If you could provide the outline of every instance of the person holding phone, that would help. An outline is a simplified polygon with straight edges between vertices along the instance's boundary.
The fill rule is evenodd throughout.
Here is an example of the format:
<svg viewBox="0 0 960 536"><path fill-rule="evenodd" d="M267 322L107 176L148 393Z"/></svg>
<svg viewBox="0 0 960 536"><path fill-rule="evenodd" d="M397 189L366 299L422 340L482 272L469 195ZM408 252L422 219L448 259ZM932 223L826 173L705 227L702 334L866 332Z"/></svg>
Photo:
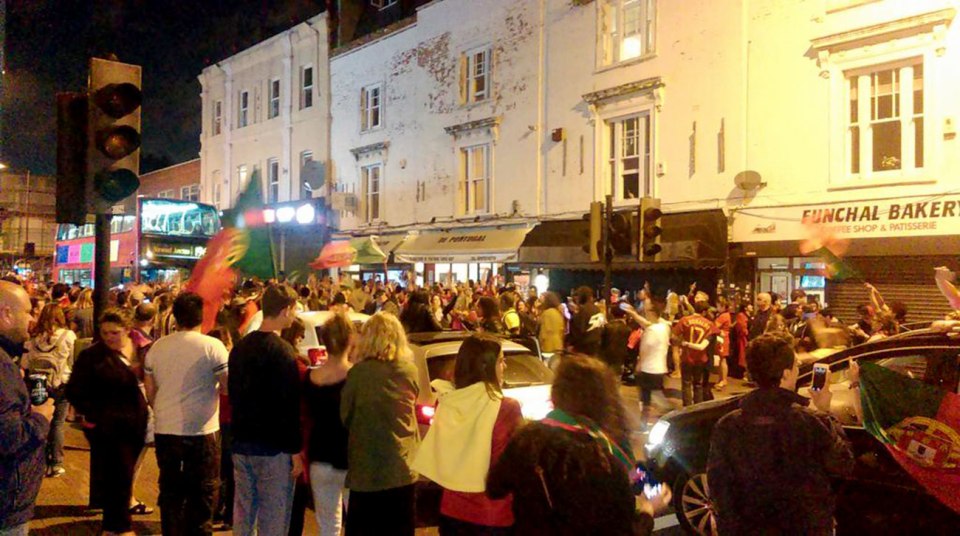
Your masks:
<svg viewBox="0 0 960 536"><path fill-rule="evenodd" d="M833 535L835 499L830 482L831 477L849 475L855 466L851 447L839 422L829 415L831 396L828 372L820 372L819 390L811 390L811 400L796 394L799 367L791 338L785 334L767 333L752 341L747 348L747 368L759 388L743 397L739 409L723 417L714 428L708 460L707 474L720 534L784 534ZM814 408L808 408L812 399Z"/></svg>

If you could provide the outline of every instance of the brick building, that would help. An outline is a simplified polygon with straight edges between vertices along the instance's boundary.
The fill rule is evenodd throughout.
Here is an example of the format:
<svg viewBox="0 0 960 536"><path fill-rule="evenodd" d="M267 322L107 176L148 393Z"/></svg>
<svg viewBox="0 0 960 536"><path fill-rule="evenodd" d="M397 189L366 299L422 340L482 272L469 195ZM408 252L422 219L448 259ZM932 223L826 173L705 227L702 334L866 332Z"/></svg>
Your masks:
<svg viewBox="0 0 960 536"><path fill-rule="evenodd" d="M141 185L137 194L146 197L155 197L181 199L196 201L200 201L200 184L201 162L199 158L177 164L139 176Z"/></svg>

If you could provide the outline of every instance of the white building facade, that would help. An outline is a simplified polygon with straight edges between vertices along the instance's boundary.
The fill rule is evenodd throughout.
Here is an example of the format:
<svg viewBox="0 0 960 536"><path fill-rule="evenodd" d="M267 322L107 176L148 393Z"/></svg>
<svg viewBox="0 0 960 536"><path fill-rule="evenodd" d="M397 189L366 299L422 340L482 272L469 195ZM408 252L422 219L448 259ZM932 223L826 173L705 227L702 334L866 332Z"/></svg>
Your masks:
<svg viewBox="0 0 960 536"><path fill-rule="evenodd" d="M801 219L820 215L835 236L850 240L848 256L863 257L864 275L909 298L922 292L920 278L960 231L960 205L952 197L960 172L956 136L960 63L954 19L958 0L684 0L435 0L402 23L331 52L329 60L329 123L319 109L308 121L317 139L330 139L328 183L335 193L339 232L355 236L442 233L461 229L528 229L548 220L579 219L591 202L612 194L618 207L634 207L642 195L660 198L667 214L719 210L726 216L731 247L726 276L784 294L800 287L830 299L830 284L817 278L822 262L801 255L799 245L811 232ZM218 135L207 136L217 84L204 84L204 181L217 169L228 185L242 164L266 166L270 138L283 147L286 120L259 122ZM267 68L283 73L283 46L273 39L254 48L272 51L256 62L250 49L230 59L232 78L209 67L200 79L231 79L230 97L223 96L230 118L237 115L235 96L249 80L260 80L266 93ZM292 162L304 148L292 141L279 158ZM280 182L278 199L289 199L296 185ZM834 284L835 296L850 300L850 285Z"/></svg>

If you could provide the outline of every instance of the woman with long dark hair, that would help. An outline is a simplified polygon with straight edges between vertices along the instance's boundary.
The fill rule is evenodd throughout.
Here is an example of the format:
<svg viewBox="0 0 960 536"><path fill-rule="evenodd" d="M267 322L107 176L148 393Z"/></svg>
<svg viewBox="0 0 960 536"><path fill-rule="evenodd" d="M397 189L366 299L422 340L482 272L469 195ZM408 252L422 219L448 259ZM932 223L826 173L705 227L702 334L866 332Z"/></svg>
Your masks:
<svg viewBox="0 0 960 536"><path fill-rule="evenodd" d="M487 494L493 498L502 498L512 493L517 533L527 535L563 535L602 534L610 536L648 534L653 530L653 509L669 500L669 489L649 503L642 502L645 511L638 514L629 476L634 464L629 441L624 408L619 394L618 379L602 361L584 355L572 354L561 359L552 388L553 409L543 421L531 423L517 431L499 460L492 468L487 483Z"/></svg>
<svg viewBox="0 0 960 536"><path fill-rule="evenodd" d="M414 469L443 487L440 510L440 535L503 535L512 533L513 518L511 498L490 499L485 495L487 474L490 466L497 461L515 431L523 421L518 400L504 397L501 389L506 363L500 341L488 335L473 335L462 342L455 363L452 390L441 394L434 419L414 463Z"/></svg>
<svg viewBox="0 0 960 536"><path fill-rule="evenodd" d="M123 349L130 344L126 336L130 326L130 320L126 313L117 309L109 309L100 316L100 340L79 354L66 389L67 398L85 418L87 425L86 434L91 446L91 480L98 481L102 497L91 497L91 506L103 508L102 530L106 534L133 534L131 523L131 504L135 467L144 445L148 418L147 402L139 386L139 382Z"/></svg>
<svg viewBox="0 0 960 536"><path fill-rule="evenodd" d="M479 298L477 305L479 316L479 330L483 332L498 334L506 334L506 329L501 320L501 313L499 305L495 298L488 296L483 296Z"/></svg>

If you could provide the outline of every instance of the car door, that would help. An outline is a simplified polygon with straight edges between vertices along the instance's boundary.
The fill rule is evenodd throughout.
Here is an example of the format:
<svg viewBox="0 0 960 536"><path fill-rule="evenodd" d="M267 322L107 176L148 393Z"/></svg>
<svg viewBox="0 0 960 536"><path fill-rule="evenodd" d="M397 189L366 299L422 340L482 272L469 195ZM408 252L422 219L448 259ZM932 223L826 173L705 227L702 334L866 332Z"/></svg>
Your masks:
<svg viewBox="0 0 960 536"><path fill-rule="evenodd" d="M852 445L856 462L854 472L850 477L837 482L838 506L837 510L838 534L938 534L950 532L949 527L956 527L960 518L933 497L896 462L883 444L864 429L861 423L845 424L844 429ZM957 393L960 350L956 346L946 345L893 349L856 356L860 361L871 361L895 372L951 392ZM844 382L846 363L840 363L839 380L833 387L841 397L850 384Z"/></svg>

